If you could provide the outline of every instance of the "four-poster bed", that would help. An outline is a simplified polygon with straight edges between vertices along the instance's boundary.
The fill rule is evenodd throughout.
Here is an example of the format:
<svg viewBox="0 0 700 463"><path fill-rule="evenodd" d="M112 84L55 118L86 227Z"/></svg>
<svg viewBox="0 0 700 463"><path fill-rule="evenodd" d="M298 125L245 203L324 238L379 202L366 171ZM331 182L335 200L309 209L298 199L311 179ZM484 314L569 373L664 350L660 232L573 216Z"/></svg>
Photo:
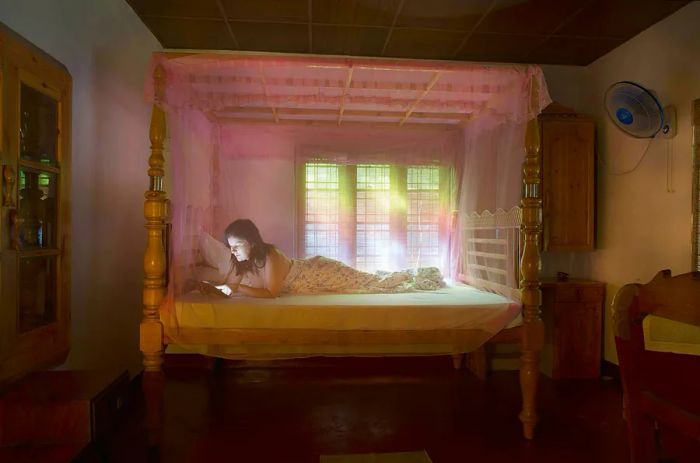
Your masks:
<svg viewBox="0 0 700 463"><path fill-rule="evenodd" d="M526 67L507 71L525 78L517 83L506 81L497 84L464 86L466 92L489 96L489 91L500 92L495 104L502 104L509 88L528 95L529 100L524 102L525 150L526 154L522 169L523 190L519 209L457 220L457 235L475 230L496 232L494 237L464 236L464 249L457 258L475 271L458 279L473 284L482 280L478 275L505 275L516 267L512 263L519 260L520 282L490 282L484 277L481 287L506 294L521 302L522 324L485 337L475 346L463 338L475 327L419 330L413 328L336 330L332 328L308 330L271 329L263 327L235 327L226 330L211 328L190 333L190 344L272 345L277 342L298 345L354 345L372 343L391 344L393 354L402 353L401 347L413 344L450 344L454 352L469 352L491 336L490 342L519 343L522 349L520 376L523 404L520 416L525 437L532 440L537 422L536 395L539 373L539 356L544 336L540 312L541 295L539 278L540 258L538 245L541 228L539 133L536 115L546 101L541 72ZM348 108L354 102L364 101L362 96L351 97L350 93L364 91L367 87L352 80L371 59L356 59L348 66L347 60L314 58L306 67L340 69L346 77L337 85L335 97L313 98L301 103L310 106L287 109L280 107L285 100L270 94L270 80L258 65L255 77L242 78L223 73L214 79L207 76L205 85L243 85L253 83L261 87L260 99L265 103L265 118L257 107L224 105L206 113L208 120L232 118L249 124L262 123L286 123L318 127L344 124L361 126L368 121L361 118L375 118L373 125L421 129L448 119L453 127L463 127L475 118L480 112L420 111L422 105L428 107L427 95L432 91L451 92L460 85L439 81L445 72L464 72L463 66L441 63L445 70L437 69L434 63L427 70L424 63L412 63L431 77L421 84L379 81L372 89L395 93L412 92L413 101L401 102L402 111ZM173 276L167 272L173 264L166 256L172 256L172 240L168 230L170 204L164 188L165 170L166 108L168 103L168 85L199 85L202 81L192 76L175 80L163 65L169 59L189 56L183 54L161 53L154 62L152 88L153 110L150 129L151 149L148 173L150 180L144 207L148 237L144 261L143 317L140 329L140 344L144 359L144 387L147 397L149 426L153 432L158 426L164 347L174 336L164 326L163 304L176 304L170 297L168 282ZM383 60L371 72L405 71L406 62ZM497 110L479 103L459 101L459 108L474 107L486 114ZM313 105L331 101L338 104L338 111L329 118L328 110ZM501 250L480 250L466 243L503 245ZM505 268L497 268L470 260L474 257L500 262ZM218 55L221 62L240 60L241 55ZM197 98L227 99L210 92ZM328 88L334 87L332 80L313 81ZM491 72L490 68L474 66L474 71ZM180 326L178 334L187 335L187 326ZM321 116L316 120L306 120L312 113ZM422 124L411 123L411 117L422 120ZM427 309L436 307L435 302L428 302ZM409 355L415 351L406 349L404 353ZM170 314L178 312L172 305ZM200 65L196 56L191 61Z"/></svg>

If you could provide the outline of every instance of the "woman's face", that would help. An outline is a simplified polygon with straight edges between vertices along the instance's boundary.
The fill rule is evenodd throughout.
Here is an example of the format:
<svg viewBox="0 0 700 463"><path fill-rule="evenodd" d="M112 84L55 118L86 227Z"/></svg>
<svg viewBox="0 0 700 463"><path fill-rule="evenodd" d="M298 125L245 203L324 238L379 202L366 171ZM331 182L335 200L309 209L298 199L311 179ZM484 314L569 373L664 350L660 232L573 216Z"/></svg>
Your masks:
<svg viewBox="0 0 700 463"><path fill-rule="evenodd" d="M233 237L229 237L227 240L232 254L234 255L239 262L245 261L249 259L252 247L248 241L244 239Z"/></svg>

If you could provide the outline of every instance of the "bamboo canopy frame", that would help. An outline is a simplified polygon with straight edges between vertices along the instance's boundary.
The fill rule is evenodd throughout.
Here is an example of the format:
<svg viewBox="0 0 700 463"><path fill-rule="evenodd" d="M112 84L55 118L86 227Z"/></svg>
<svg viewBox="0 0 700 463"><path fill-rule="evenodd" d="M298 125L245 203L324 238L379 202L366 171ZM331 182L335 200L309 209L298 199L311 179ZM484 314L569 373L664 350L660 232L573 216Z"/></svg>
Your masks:
<svg viewBox="0 0 700 463"><path fill-rule="evenodd" d="M154 69L154 100L150 125L149 189L145 193L144 215L146 220L147 242L144 258L143 312L140 327L140 349L143 355L144 372L143 387L146 399L149 442L154 445L158 444L162 415L162 393L164 378L162 368L165 343L164 328L159 316L159 308L166 292L166 255L165 234L168 217L168 197L163 189L164 171L164 142L166 134L166 121L163 103L167 75L162 66L158 64ZM541 318L540 261L539 239L542 229L542 202L540 198L540 137L537 117L528 120L525 143L526 156L523 166L523 196L521 201L522 215L521 234L524 244L520 262L521 279L520 285L523 321L523 326L504 330L493 337L492 342L515 342L521 345L520 381L522 398L522 409L519 417L522 423L525 439L533 439L538 418L536 407L537 390L539 379L539 360L544 341L544 326ZM532 81L531 106L536 107L539 96L539 82L535 77ZM348 86L353 74L349 74L347 80ZM342 106L338 121L342 120ZM438 73L431 83L437 82Z"/></svg>

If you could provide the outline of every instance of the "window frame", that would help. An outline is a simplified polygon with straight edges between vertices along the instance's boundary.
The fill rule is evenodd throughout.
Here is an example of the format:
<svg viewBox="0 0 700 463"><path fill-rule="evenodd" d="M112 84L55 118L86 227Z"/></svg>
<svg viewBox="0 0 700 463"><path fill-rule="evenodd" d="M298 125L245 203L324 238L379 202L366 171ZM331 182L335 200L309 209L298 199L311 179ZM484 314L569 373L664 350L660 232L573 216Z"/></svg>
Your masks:
<svg viewBox="0 0 700 463"><path fill-rule="evenodd" d="M449 229L449 220L440 218L449 216L451 203L453 167L435 164L400 165L389 162L361 162L350 164L322 159L306 159L297 163L296 170L296 225L295 256L302 258L307 257L305 252L306 248L305 236L306 230L306 199L307 195L306 166L313 163L332 164L338 167L339 189L339 244L339 259L357 268L357 167L368 165L389 165L391 205L389 210L390 238L392 243L401 243L400 267L409 268L408 229L408 167L438 167L439 197L438 234L440 255L447 252L447 244L440 239L447 236ZM344 198L350 200L343 205ZM352 226L345 226L348 222Z"/></svg>

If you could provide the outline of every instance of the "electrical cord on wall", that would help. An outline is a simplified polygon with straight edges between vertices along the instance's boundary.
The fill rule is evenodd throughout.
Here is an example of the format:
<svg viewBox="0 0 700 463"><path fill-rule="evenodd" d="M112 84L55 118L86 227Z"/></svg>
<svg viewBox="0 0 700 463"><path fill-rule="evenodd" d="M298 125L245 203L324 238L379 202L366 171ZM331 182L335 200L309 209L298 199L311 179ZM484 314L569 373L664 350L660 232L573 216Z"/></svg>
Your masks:
<svg viewBox="0 0 700 463"><path fill-rule="evenodd" d="M673 167L674 153L673 145L669 139L667 145L667 185L666 189L668 193L675 193L675 190L673 186L672 171Z"/></svg>
<svg viewBox="0 0 700 463"><path fill-rule="evenodd" d="M604 158L601 155L600 160L602 165L608 170L608 174L618 176L625 175L634 172L638 168L648 152L651 144L655 137L655 136L650 138L648 143L644 151L632 169L615 172L610 171L610 166L606 163Z"/></svg>

